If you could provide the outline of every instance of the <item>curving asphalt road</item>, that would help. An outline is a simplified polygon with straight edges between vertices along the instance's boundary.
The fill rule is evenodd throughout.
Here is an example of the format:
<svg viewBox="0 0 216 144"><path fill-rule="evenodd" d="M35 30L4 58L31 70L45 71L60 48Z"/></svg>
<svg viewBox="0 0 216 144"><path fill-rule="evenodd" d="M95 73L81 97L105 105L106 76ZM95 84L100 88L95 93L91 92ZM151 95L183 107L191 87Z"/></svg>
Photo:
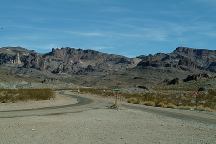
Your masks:
<svg viewBox="0 0 216 144"><path fill-rule="evenodd" d="M96 109L104 109L111 103L104 100L99 100L92 97L91 98L87 97L79 96L71 94L65 94L65 91L60 91L60 93L64 95L70 97L78 99L78 103L74 104L64 105L60 106L46 107L34 109L17 110L7 111L0 111L0 118L13 118L18 117L37 116L60 115L62 114L71 113L75 113L82 112L87 110ZM211 124L216 125L216 114L214 113L191 111L179 110L150 107L145 106L141 105L126 104L122 104L121 107L125 109L133 109L156 114L179 119L189 121L187 120L199 122L207 124Z"/></svg>
<svg viewBox="0 0 216 144"><path fill-rule="evenodd" d="M89 104L92 104L94 101L91 99L84 97L82 97L70 94L66 94L62 91L59 93L69 97L77 99L78 103L74 104L65 105L57 106L47 107L31 109L17 110L0 111L0 118L11 118L20 117L35 116L39 116L54 115L58 115L67 113L71 113L78 112L84 109L84 108L80 106L85 106L85 110L87 108L91 108Z"/></svg>

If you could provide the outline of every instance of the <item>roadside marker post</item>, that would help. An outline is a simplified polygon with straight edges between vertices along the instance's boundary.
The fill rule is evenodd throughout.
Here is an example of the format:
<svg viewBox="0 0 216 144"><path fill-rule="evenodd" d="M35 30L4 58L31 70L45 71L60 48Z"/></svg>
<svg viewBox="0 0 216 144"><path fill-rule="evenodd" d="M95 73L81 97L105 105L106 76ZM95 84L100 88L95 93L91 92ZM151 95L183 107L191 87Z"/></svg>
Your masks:
<svg viewBox="0 0 216 144"><path fill-rule="evenodd" d="M118 104L119 95L118 94L121 90L119 88L116 88L112 89L112 90L115 96L115 101L113 107L118 109L119 105Z"/></svg>
<svg viewBox="0 0 216 144"><path fill-rule="evenodd" d="M77 90L78 96L80 93L80 89Z"/></svg>
<svg viewBox="0 0 216 144"><path fill-rule="evenodd" d="M193 95L195 98L195 105L197 111L198 103L198 98L197 98L199 94L198 93L196 90L193 94Z"/></svg>

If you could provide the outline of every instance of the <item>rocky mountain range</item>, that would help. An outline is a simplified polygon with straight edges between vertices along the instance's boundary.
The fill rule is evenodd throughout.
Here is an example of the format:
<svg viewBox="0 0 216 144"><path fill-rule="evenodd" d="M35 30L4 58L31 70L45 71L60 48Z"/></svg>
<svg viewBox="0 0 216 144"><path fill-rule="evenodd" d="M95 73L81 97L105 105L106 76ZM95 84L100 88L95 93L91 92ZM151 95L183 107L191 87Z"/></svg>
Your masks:
<svg viewBox="0 0 216 144"><path fill-rule="evenodd" d="M0 65L7 64L14 64L19 65L20 68L28 68L35 69L43 71L48 71L55 74L63 73L74 74L80 74L86 72L100 71L103 72L111 70L117 70L119 71L136 66L137 62L136 58L129 58L119 55L107 54L92 50L86 50L71 48L52 49L52 51L48 53L42 54L19 47L5 47L0 49Z"/></svg>
<svg viewBox="0 0 216 144"><path fill-rule="evenodd" d="M85 50L66 47L67 48L53 48L51 52L42 54L35 52L37 51L30 50L20 47L2 47L0 50L0 71L2 75L0 80L6 81L11 79L8 77L19 78L25 78L31 81L32 80L46 82L51 80L71 82L81 85L87 86L94 85L109 85L120 84L127 85L159 83L162 79L159 77L163 76L163 79L168 78L183 78L190 74L204 73L215 74L216 72L216 50L197 49L184 47L179 47L171 53L158 53L154 55L150 55L146 56L142 55L135 58L129 58L124 56L104 53L92 50ZM7 75L8 79L2 77L3 75Z"/></svg>
<svg viewBox="0 0 216 144"><path fill-rule="evenodd" d="M143 60L136 66L145 67L149 66L156 67L173 67L179 69L186 70L184 71L202 70L207 71L216 72L216 50L196 49L189 48L183 47L179 47L171 53L169 54L159 53L155 55L143 56L141 56L137 57Z"/></svg>

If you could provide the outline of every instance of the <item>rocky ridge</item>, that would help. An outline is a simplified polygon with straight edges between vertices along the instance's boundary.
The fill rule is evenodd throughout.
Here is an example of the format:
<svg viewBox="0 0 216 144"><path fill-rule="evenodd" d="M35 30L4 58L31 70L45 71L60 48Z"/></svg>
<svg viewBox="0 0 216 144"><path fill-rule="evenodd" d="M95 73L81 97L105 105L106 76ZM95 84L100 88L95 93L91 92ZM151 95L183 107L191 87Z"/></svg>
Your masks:
<svg viewBox="0 0 216 144"><path fill-rule="evenodd" d="M156 67L167 67L181 69L187 71L202 70L207 71L216 72L216 50L197 49L191 48L181 47L179 47L171 53L169 54L159 53L155 55L141 56L137 57L143 60L136 66L141 67L149 67L147 66Z"/></svg>
<svg viewBox="0 0 216 144"><path fill-rule="evenodd" d="M166 79L174 79L178 78L182 79L186 78L188 74L196 74L203 73L216 74L216 50L196 49L183 47L179 47L171 53L158 53L154 55L143 56L139 56L135 58L129 58L124 56L104 53L92 50L85 50L66 47L67 48L59 48L55 49L53 48L51 52L43 54L38 53L34 51L19 47L4 47L0 49L0 70L5 72L9 76L14 76L14 79L26 77L30 80L28 81L34 80L41 81L42 83L62 81L67 82L72 82L79 85L89 86L94 85L114 85L118 84L129 85L137 85L141 86L149 84L156 84ZM3 77L4 80L8 78Z"/></svg>

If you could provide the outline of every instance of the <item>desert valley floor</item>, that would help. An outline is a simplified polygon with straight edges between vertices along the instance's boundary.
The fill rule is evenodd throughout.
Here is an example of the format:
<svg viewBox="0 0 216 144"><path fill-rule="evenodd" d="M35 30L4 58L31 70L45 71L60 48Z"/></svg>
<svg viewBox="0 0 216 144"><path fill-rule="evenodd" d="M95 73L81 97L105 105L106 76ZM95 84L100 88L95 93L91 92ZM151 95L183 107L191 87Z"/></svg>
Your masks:
<svg viewBox="0 0 216 144"><path fill-rule="evenodd" d="M0 111L0 144L22 144L26 143L37 144L58 144L62 143L67 144L138 144L189 144L213 144L216 140L216 113L179 110L165 109L142 106L138 106L130 104L120 103L120 110L114 110L106 107L112 105L112 100L87 95L75 96L69 91L63 91L59 93L63 97L51 102L44 108L44 102L38 102L39 107L34 107L34 104L28 107L23 105L22 103L12 104L12 108L5 109Z"/></svg>

